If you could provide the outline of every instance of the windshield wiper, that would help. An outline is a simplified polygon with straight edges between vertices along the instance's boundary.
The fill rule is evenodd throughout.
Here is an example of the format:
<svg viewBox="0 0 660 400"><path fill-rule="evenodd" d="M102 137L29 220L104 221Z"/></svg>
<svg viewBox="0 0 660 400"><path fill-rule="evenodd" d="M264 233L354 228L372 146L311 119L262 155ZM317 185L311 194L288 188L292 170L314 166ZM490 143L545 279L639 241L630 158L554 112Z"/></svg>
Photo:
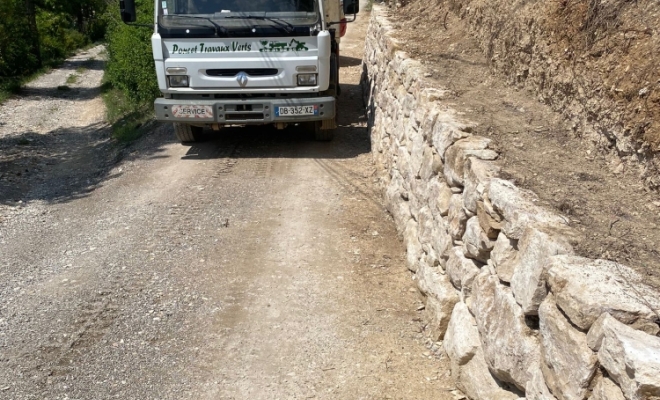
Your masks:
<svg viewBox="0 0 660 400"><path fill-rule="evenodd" d="M215 30L215 35L218 36L219 32L226 35L228 34L228 29L218 24L210 18L208 17L204 17L191 15L181 14L172 14L170 15L164 15L164 17L175 17L193 19L200 19L211 23L213 26Z"/></svg>
<svg viewBox="0 0 660 400"><path fill-rule="evenodd" d="M286 33L292 33L296 30L294 26L288 22L281 19L263 16L247 15L240 15L238 16L227 16L223 18L228 19L247 19L260 20L269 21L274 23L278 25L279 27L283 28Z"/></svg>

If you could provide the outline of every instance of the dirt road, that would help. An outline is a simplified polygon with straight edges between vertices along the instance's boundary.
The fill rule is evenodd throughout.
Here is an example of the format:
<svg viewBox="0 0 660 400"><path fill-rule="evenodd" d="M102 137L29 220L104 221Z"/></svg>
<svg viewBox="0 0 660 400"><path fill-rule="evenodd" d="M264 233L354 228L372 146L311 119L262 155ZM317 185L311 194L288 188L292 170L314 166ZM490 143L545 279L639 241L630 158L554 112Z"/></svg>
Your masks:
<svg viewBox="0 0 660 400"><path fill-rule="evenodd" d="M303 132L259 128L227 130L209 140L188 148L175 142L171 127L161 127L127 149L118 164L99 115L98 74L94 68L79 71L81 82L96 82L88 88L72 88L57 126L37 125L54 112L47 106L69 72L55 71L32 85L43 88L0 107L7 128L18 103L42 102L21 119L23 125L0 131L2 153L0 188L0 398L5 399L391 399L454 398L446 364L424 338L419 299L404 264L404 251L382 206L374 180L369 141L358 82L368 13L349 27L349 35L342 44L342 90L339 131L334 143L311 143Z"/></svg>

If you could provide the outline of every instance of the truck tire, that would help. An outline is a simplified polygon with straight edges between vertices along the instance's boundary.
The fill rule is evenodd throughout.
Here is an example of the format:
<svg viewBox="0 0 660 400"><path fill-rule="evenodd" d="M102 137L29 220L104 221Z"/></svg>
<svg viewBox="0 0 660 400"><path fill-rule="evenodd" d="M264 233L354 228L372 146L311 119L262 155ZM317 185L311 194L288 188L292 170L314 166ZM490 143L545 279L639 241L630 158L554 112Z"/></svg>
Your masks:
<svg viewBox="0 0 660 400"><path fill-rule="evenodd" d="M336 129L321 129L322 121L313 121L314 137L315 141L323 141L325 142L333 140Z"/></svg>
<svg viewBox="0 0 660 400"><path fill-rule="evenodd" d="M182 123L173 123L175 133L179 141L183 143L188 143L198 141L203 131L203 127L192 126L188 124Z"/></svg>

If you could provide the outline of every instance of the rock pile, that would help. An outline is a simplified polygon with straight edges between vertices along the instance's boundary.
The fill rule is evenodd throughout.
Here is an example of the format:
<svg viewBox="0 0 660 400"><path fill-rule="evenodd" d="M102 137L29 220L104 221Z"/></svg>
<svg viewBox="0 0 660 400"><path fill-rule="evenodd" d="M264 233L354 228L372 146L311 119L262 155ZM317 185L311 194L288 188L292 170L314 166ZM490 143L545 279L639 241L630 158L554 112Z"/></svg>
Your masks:
<svg viewBox="0 0 660 400"><path fill-rule="evenodd" d="M400 51L381 9L375 5L366 44L363 81L371 131L374 160L381 173L387 206L406 243L408 265L426 299L430 336L443 341L458 387L471 399L611 399L660 399L660 295L644 284L642 277L623 265L603 260L592 260L576 256L573 250L578 237L563 217L538 205L536 195L498 177L497 153L489 148L490 139L471 135L470 123L463 122L442 100L445 93L424 83L423 67Z"/></svg>

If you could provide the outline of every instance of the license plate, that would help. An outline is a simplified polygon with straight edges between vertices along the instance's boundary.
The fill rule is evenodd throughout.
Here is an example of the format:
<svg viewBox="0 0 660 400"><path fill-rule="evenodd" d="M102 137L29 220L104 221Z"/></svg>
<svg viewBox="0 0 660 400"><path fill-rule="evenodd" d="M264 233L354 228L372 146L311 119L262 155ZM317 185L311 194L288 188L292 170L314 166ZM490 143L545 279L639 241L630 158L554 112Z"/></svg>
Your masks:
<svg viewBox="0 0 660 400"><path fill-rule="evenodd" d="M213 106L189 105L175 105L171 108L173 117L178 118L206 119L213 119Z"/></svg>
<svg viewBox="0 0 660 400"><path fill-rule="evenodd" d="M318 115L318 105L312 105L308 106L275 106L275 117L303 116Z"/></svg>

